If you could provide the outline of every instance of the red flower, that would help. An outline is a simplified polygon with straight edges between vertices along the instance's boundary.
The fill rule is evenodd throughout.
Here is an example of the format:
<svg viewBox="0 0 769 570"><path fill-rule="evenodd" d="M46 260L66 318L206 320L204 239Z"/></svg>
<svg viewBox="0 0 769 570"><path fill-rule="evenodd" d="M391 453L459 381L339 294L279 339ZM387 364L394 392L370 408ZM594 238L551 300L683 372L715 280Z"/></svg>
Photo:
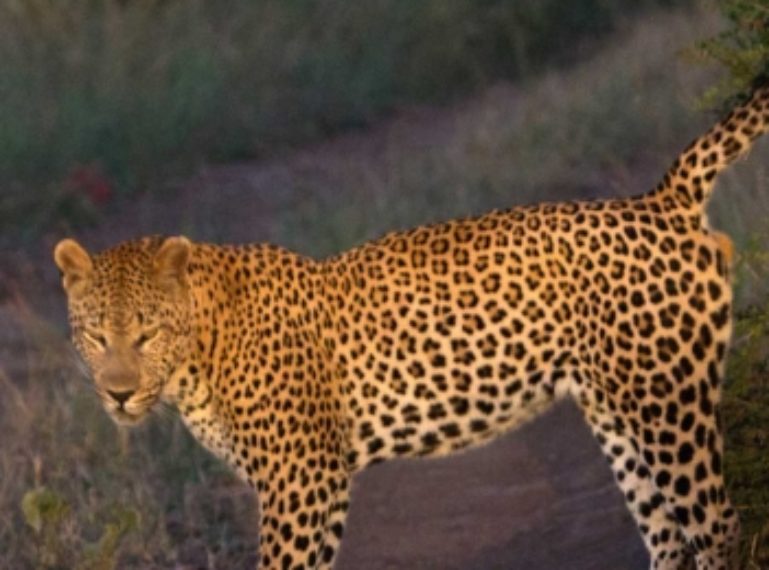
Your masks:
<svg viewBox="0 0 769 570"><path fill-rule="evenodd" d="M100 207L105 205L112 198L113 192L113 188L109 180L103 173L98 164L93 163L85 165L78 165L71 170L66 180L66 185L74 194L84 196L95 206Z"/></svg>

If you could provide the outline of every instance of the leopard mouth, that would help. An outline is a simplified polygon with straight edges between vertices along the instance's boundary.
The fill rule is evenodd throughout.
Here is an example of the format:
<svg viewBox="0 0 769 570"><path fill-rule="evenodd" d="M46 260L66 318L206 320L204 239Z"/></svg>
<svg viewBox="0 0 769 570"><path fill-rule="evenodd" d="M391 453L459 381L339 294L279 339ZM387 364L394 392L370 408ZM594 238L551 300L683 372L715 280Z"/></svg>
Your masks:
<svg viewBox="0 0 769 570"><path fill-rule="evenodd" d="M157 393L144 392L133 394L127 398L122 400L116 398L114 393L107 392L111 397L103 397L103 403L106 410L116 424L123 426L135 426L141 423L151 412L158 400Z"/></svg>
<svg viewBox="0 0 769 570"><path fill-rule="evenodd" d="M146 417L148 415L146 411L139 413L131 413L122 408L118 408L109 411L114 422L119 425L128 427L135 426L141 423Z"/></svg>

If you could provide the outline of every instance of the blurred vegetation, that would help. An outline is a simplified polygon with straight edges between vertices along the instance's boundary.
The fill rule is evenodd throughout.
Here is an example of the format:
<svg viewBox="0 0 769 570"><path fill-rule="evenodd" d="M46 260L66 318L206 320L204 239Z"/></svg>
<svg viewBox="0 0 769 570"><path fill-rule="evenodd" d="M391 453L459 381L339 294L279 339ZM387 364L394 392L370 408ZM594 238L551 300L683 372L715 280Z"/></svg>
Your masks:
<svg viewBox="0 0 769 570"><path fill-rule="evenodd" d="M722 80L707 90L704 97L706 104L730 106L735 98L745 96L755 81L769 81L769 0L722 0L719 4L720 10L730 24L723 32L709 39L699 42L693 51L704 59L716 62L725 68L727 72Z"/></svg>
<svg viewBox="0 0 769 570"><path fill-rule="evenodd" d="M94 221L103 207L115 198L149 188L157 189L172 176L202 162L250 157L328 134L339 129L361 125L391 108L409 102L446 101L500 77L521 77L549 64L574 60L589 39L611 30L618 19L641 7L674 2L670 0L593 0L518 2L499 0L375 0L357 3L346 0L231 0L220 2L201 0L0 0L0 215L4 233L34 236L55 224Z"/></svg>

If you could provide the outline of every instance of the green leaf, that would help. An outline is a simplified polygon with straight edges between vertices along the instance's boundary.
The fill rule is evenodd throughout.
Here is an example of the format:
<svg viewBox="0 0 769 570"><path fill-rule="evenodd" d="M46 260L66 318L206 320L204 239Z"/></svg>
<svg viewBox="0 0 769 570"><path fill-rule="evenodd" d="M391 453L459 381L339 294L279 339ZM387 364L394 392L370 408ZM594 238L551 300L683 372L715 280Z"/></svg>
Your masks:
<svg viewBox="0 0 769 570"><path fill-rule="evenodd" d="M25 519L26 523L38 533L42 531L45 525L50 525L55 526L66 516L69 511L69 506L61 496L43 486L36 489L26 492L22 499L21 506Z"/></svg>
<svg viewBox="0 0 769 570"><path fill-rule="evenodd" d="M140 513L135 509L125 507L117 504L112 511L113 520L106 524L98 542L87 545L84 549L84 555L82 563L78 566L78 570L113 570L116 564L118 549L124 537L139 528L141 521Z"/></svg>

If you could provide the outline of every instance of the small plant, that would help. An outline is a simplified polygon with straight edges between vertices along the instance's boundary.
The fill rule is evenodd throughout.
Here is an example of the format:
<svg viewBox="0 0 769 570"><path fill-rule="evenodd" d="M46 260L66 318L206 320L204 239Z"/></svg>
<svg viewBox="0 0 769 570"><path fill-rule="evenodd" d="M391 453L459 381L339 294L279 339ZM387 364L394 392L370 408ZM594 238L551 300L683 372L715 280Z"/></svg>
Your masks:
<svg viewBox="0 0 769 570"><path fill-rule="evenodd" d="M118 552L122 541L127 535L139 529L141 520L140 514L137 510L121 506L114 506L109 521L105 524L100 539L95 543L84 546L82 559L75 570L113 570L116 566Z"/></svg>
<svg viewBox="0 0 769 570"><path fill-rule="evenodd" d="M21 509L27 524L35 533L37 546L36 561L37 566L43 568L55 568L70 567L74 570L113 570L117 563L119 547L126 536L138 530L140 526L140 515L137 510L120 505L113 506L106 515L100 537L97 541L83 544L81 548L74 549L63 538L67 533L67 526L78 525L77 516L64 496L44 486L25 492L21 502Z"/></svg>
<svg viewBox="0 0 769 570"><path fill-rule="evenodd" d="M60 538L61 527L70 512L70 507L62 496L45 487L29 490L23 497L21 506L26 522L36 534L38 547L37 560L39 565L44 568L51 568L61 564L63 547Z"/></svg>

